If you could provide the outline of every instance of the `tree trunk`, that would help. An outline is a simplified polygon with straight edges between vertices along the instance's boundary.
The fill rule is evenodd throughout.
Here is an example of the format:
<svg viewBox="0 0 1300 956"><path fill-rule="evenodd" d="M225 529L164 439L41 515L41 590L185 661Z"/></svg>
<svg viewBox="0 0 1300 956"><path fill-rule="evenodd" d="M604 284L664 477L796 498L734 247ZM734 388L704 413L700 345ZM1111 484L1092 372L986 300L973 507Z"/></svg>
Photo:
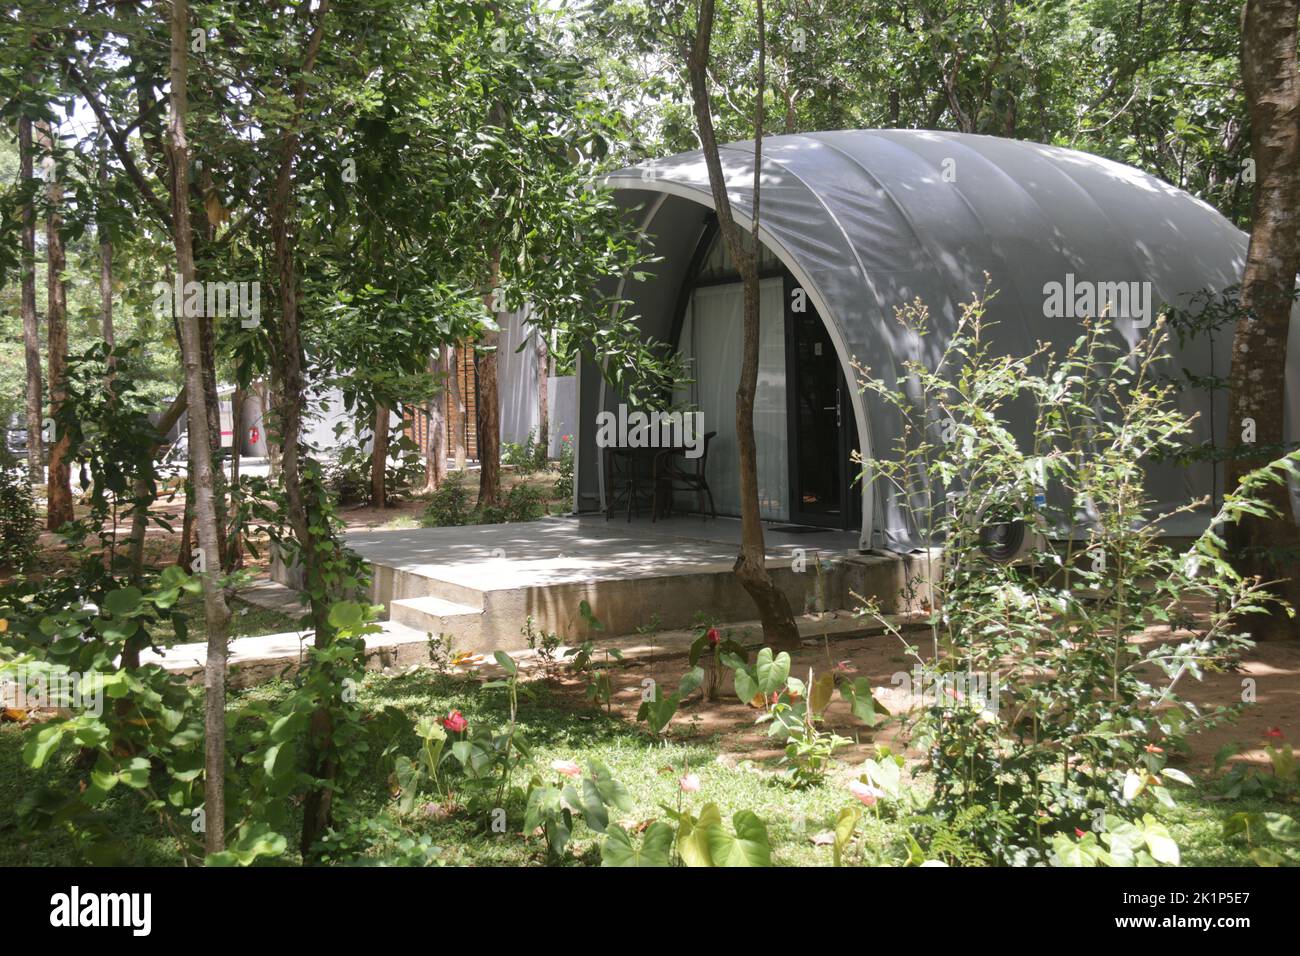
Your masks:
<svg viewBox="0 0 1300 956"><path fill-rule="evenodd" d="M537 344L538 402L538 414L539 418L538 435L539 459L548 458L549 442L549 381L550 357L546 332L538 327L534 332Z"/></svg>
<svg viewBox="0 0 1300 956"><path fill-rule="evenodd" d="M104 218L100 217L97 227L99 250L99 281L101 337L111 351L115 345L115 334L113 322L113 297L112 282L113 248L105 227ZM101 138L102 150L98 172L98 181L101 198L108 186L107 146ZM116 361L110 357L110 368Z"/></svg>
<svg viewBox="0 0 1300 956"><path fill-rule="evenodd" d="M450 368L447 381L448 398L447 409L447 429L451 445L454 450L455 467L457 471L464 472L467 462L467 453L465 437L465 406L461 398L460 383L460 347L454 345L450 347Z"/></svg>
<svg viewBox="0 0 1300 956"><path fill-rule="evenodd" d="M35 211L32 203L26 203L22 210L21 247L21 306L26 374L27 465L30 484L37 484L43 479L44 449L42 437L42 374L35 286ZM30 182L33 174L32 121L23 116L19 121L20 176L24 184Z"/></svg>
<svg viewBox="0 0 1300 956"><path fill-rule="evenodd" d="M67 263L61 234L63 193L55 163L54 131L45 123L37 130L49 154L46 161L48 170L47 197L50 206L46 221L47 263L47 337L50 402L50 417L57 422L58 412L66 398L66 356L68 348L66 317L66 285L63 275ZM50 452L47 486L47 529L55 530L74 518L71 493L70 440L62 435L56 424Z"/></svg>
<svg viewBox="0 0 1300 956"><path fill-rule="evenodd" d="M476 435L480 474L478 501L480 506L497 506L500 499L500 404L498 385L498 354L499 334L496 330L485 333L480 341L480 347L476 352L476 365L478 390ZM500 281L500 250L495 250L492 256L489 289L483 300L497 323L501 316L493 310L493 300Z"/></svg>
<svg viewBox="0 0 1300 956"><path fill-rule="evenodd" d="M435 394L428 403L428 419L425 432L425 482L424 493L431 494L440 486L445 473L447 457L447 435L445 409L447 404L445 388L448 377L448 366L454 361L451 346L444 346L430 357L429 372L435 376L438 386Z"/></svg>
<svg viewBox="0 0 1300 956"><path fill-rule="evenodd" d="M389 452L390 410L387 406L380 405L376 408L373 426L373 443L371 459L371 485L370 494L372 506L382 508L387 507L386 482L386 466Z"/></svg>
<svg viewBox="0 0 1300 956"><path fill-rule="evenodd" d="M225 557L223 567L227 572L232 571L242 566L241 526L238 511L239 501L237 491L239 485L241 458L241 448L246 425L244 418L245 391L236 384L231 401L232 443L230 457L230 510L231 518L225 544Z"/></svg>
<svg viewBox="0 0 1300 956"><path fill-rule="evenodd" d="M733 569L758 609L766 643L776 649L797 650L800 640L788 599L773 583L765 567L765 547L758 495L756 452L753 423L759 356L759 281L756 252L759 243L761 150L763 127L763 82L765 54L762 0L757 4L757 25L759 40L759 83L756 112L753 199L753 249L747 249L731 209L713 125L707 78L715 0L700 0L697 30L687 58L694 111L722 238L744 281L744 314L741 373L736 398L736 423L742 521L742 544Z"/></svg>
<svg viewBox="0 0 1300 956"><path fill-rule="evenodd" d="M199 324L199 342L202 353L202 362L204 393L204 409L207 421L213 480L213 504L216 521L219 566L224 566L226 559L226 485L219 396L216 380L216 355L214 317L205 316L197 320Z"/></svg>
<svg viewBox="0 0 1300 956"><path fill-rule="evenodd" d="M197 570L202 581L208 638L204 679L205 765L204 784L205 844L208 855L225 849L225 748L227 637L230 616L219 581L220 555L208 415L204 413L206 405L202 345L198 317L179 315L186 396L188 407L189 454L194 466L195 520L199 542ZM183 287L195 277L189 202L189 176L190 152L186 134L188 13L188 0L171 0L169 149L171 181L171 200L177 272Z"/></svg>
<svg viewBox="0 0 1300 956"><path fill-rule="evenodd" d="M1244 473L1282 454L1285 439L1283 389L1291 309L1295 295L1295 278L1300 265L1300 141L1300 79L1297 75L1297 18L1300 14L1300 0L1248 0L1243 15L1242 71L1248 107L1257 183L1251 235L1241 290L1242 317L1235 330L1230 378L1230 434L1235 454L1229 457L1227 488L1234 488ZM1234 559L1241 572L1279 581L1275 591L1300 609L1300 583L1295 570L1299 541L1286 486L1269 484L1263 496L1279 513L1270 520L1247 515L1233 531ZM1295 627L1280 611L1265 618L1253 617L1248 625L1257 638L1295 637ZM1242 445L1241 438L1251 419L1255 423L1254 445Z"/></svg>
<svg viewBox="0 0 1300 956"><path fill-rule="evenodd" d="M148 523L148 510L156 499L157 489L151 487L144 479L137 479L133 485L133 508L129 555L129 579L131 584L138 586L143 574L144 552ZM163 446L165 438L185 411L186 407L186 396L183 391L172 403L155 426L160 440L150 452L151 457L156 457ZM139 666L137 657L133 666Z"/></svg>
<svg viewBox="0 0 1300 956"><path fill-rule="evenodd" d="M323 649L331 643L334 632L328 621L330 596L325 593L321 561L331 561L331 554L312 534L315 512L304 494L300 462L300 438L305 388L296 280L296 260L291 224L294 214L294 165L300 140L295 121L305 108L308 75L312 72L322 41L329 0L321 0L315 12L316 24L292 89L294 118L280 143L276 174L272 183L268 214L280 309L278 347L273 351L272 383L277 399L275 415L281 449L279 471L286 498L286 515L300 550L311 607L314 646ZM333 721L329 703L323 701L311 715L307 734L305 759L308 774L326 784L311 787L304 798L300 849L304 860L312 859L315 845L332 823L332 783L338 775L337 761L332 755Z"/></svg>

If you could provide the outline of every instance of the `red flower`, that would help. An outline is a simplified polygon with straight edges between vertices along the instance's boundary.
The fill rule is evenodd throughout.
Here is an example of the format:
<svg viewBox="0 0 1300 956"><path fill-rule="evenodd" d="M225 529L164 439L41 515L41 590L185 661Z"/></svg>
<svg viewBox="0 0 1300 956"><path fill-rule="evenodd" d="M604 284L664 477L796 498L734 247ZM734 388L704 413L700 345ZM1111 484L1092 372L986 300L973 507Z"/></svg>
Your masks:
<svg viewBox="0 0 1300 956"><path fill-rule="evenodd" d="M1076 837L1081 839L1086 835L1084 830L1076 827L1075 830Z"/></svg>
<svg viewBox="0 0 1300 956"><path fill-rule="evenodd" d="M720 633L716 627L710 627L706 634L707 639L710 645L716 647L720 642Z"/></svg>
<svg viewBox="0 0 1300 956"><path fill-rule="evenodd" d="M444 728L453 733L459 733L464 731L467 727L467 721L461 713L457 710L452 710L441 722Z"/></svg>
<svg viewBox="0 0 1300 956"><path fill-rule="evenodd" d="M1283 739L1284 735L1280 727L1270 727L1265 733L1266 737L1277 739Z"/></svg>

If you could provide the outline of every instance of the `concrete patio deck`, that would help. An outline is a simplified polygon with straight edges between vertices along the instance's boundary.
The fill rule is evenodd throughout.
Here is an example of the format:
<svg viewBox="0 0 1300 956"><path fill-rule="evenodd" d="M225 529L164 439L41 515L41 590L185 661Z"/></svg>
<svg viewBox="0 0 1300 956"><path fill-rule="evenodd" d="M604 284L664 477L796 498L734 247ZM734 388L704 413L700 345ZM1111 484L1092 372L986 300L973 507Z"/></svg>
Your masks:
<svg viewBox="0 0 1300 956"><path fill-rule="evenodd" d="M558 633L566 642L585 638L589 630L578 608L585 600L603 626L601 636L610 637L645 631L690 628L700 612L725 623L753 618L753 605L732 571L740 537L740 521L686 516L655 522L588 515L555 517L524 523L350 533L345 541L372 566L371 600L388 608L390 620L422 632L451 634L462 648L484 651L525 647L521 629L530 615L539 629ZM796 533L766 529L767 568L798 614L856 606L850 591L877 599L892 612L905 581L905 561L858 552L856 533L818 530ZM291 573L278 567L276 580L293 585Z"/></svg>

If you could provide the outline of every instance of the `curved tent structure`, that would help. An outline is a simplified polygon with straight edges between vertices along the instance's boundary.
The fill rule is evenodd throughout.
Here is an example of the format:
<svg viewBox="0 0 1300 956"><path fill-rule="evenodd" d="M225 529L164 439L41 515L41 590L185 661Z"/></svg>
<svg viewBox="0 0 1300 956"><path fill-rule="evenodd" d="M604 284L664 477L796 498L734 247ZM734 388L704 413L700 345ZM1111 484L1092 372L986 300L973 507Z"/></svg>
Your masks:
<svg viewBox="0 0 1300 956"><path fill-rule="evenodd" d="M773 434L759 436L759 454L785 458L786 487L774 466L764 505L765 518L807 523L819 491L817 473L833 466L824 448L809 454L810 426L834 417L847 434L838 451L856 447L865 461L889 454L900 433L897 417L852 386L855 361L890 382L906 359L933 360L965 303L986 285L997 292L988 309L998 350L1025 355L1041 342L1062 346L1077 337L1083 317L1074 310L1076 292L1089 288L1109 303L1116 334L1136 342L1165 303L1186 309L1198 292L1219 291L1240 281L1248 238L1207 204L1138 170L1077 151L988 136L911 130L847 130L764 138L759 237L770 262L771 307L764 291L764 360L770 395L761 376L759 402L773 408ZM638 218L648 250L658 257L646 282L622 281L621 292L647 335L690 353L701 375L712 362L714 408L704 404L705 428L724 427L735 406L725 404L726 364L739 365L739 342L725 281L707 282L709 262L718 259L708 175L701 152L693 151L622 170L606 178L617 202ZM862 547L906 548L917 543L903 511L883 487L841 484L839 510L811 523L860 528ZM605 469L593 435L596 414L619 404L593 366L581 368L575 506L584 511L605 503ZM1210 463L1153 468L1151 490L1160 507L1169 508L1222 488ZM752 212L753 143L723 145L721 155L733 210L744 228ZM1179 346L1175 357L1180 366L1201 375L1228 374L1230 329ZM1226 434L1226 396L1184 388L1179 397L1188 412L1200 412L1198 441ZM800 301L819 318L842 378L832 403L817 330L798 326ZM895 321L895 308L918 298L929 307L936 334L917 339ZM725 482L727 463L722 445L709 452L709 481ZM1199 532L1205 515L1187 515L1170 524L1170 534ZM785 400L784 434L777 413Z"/></svg>

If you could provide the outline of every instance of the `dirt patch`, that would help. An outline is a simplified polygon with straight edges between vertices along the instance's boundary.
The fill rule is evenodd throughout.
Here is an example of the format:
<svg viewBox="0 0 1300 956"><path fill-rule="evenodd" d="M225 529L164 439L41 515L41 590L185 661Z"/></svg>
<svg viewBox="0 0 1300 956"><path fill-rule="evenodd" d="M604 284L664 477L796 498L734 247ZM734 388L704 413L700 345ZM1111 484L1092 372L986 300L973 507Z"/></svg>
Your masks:
<svg viewBox="0 0 1300 956"><path fill-rule="evenodd" d="M1262 748L1266 731L1277 728L1289 742L1300 736L1300 641L1262 643L1244 654L1235 670L1205 674L1201 682L1186 676L1178 684L1179 693L1202 709L1241 703L1245 681L1252 681L1256 701L1248 705L1238 721L1201 732L1190 740L1190 753L1184 765L1197 772L1212 769L1218 749L1233 742L1245 746L1238 759L1265 766L1268 759ZM698 692L691 695L672 720L672 733L679 738L716 739L722 762L776 760L782 752L767 735L766 725L754 725L760 710L736 699L728 672L724 668L716 701L704 702ZM910 671L912 663L895 636L876 636L835 639L824 645L806 645L792 657L792 675L807 680L809 667L818 675L833 667L850 678L865 677L877 691L877 697L893 714L907 710L913 703L906 691L892 680L897 673ZM688 667L685 655L634 661L611 671L612 710L633 723L648 679L665 688L675 688ZM879 743L916 760L919 756L898 721L890 721L883 727L870 730L857 721L837 693L826 712L825 728L856 742L836 752L838 758L851 762L870 756ZM575 709L590 708L585 698L586 681L561 672L550 679L552 688ZM1154 628L1141 638L1142 644L1156 644L1187 637Z"/></svg>

